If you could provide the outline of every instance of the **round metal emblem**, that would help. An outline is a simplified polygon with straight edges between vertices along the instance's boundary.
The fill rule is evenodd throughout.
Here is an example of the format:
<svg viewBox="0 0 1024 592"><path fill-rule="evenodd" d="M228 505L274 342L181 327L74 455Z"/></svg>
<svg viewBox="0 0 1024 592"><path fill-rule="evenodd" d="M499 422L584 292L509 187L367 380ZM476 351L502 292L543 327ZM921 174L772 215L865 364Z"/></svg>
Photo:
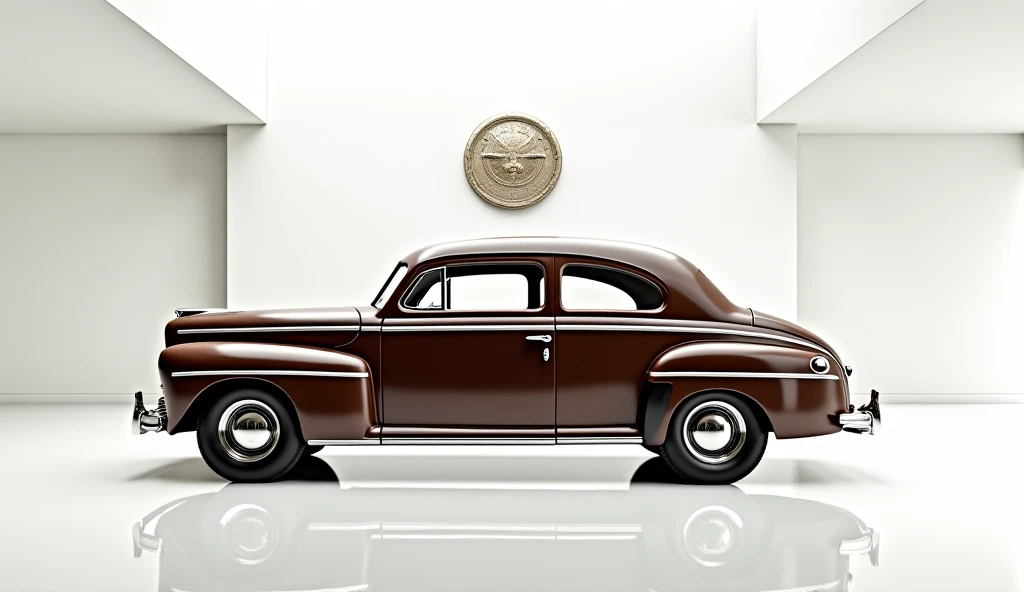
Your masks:
<svg viewBox="0 0 1024 592"><path fill-rule="evenodd" d="M557 181L561 170L561 151L556 138L547 126L537 119L527 115L511 113L491 118L482 123L471 136L465 149L464 164L467 178L474 191L483 199L495 206L511 209L525 208L538 202L550 193Z"/></svg>

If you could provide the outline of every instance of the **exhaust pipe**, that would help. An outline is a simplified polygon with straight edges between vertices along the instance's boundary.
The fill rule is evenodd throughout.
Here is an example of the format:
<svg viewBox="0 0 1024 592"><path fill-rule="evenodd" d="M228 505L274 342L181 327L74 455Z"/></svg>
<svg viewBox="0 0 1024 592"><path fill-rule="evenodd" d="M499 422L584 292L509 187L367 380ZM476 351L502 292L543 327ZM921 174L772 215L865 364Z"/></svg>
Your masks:
<svg viewBox="0 0 1024 592"><path fill-rule="evenodd" d="M148 433L158 433L166 430L167 426L167 416L164 398L160 397L157 407L153 410L147 410L143 404L142 391L134 393L134 404L131 433L137 435Z"/></svg>

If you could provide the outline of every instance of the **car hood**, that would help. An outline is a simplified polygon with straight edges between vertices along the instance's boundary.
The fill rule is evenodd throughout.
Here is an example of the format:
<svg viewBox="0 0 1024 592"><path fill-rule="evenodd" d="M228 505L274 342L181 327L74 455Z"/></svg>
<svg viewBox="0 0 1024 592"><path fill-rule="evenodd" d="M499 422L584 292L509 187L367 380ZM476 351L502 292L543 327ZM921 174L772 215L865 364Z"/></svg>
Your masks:
<svg viewBox="0 0 1024 592"><path fill-rule="evenodd" d="M752 324L757 327L784 332L811 342L816 344L828 351L834 357L837 362L841 362L836 350L815 334L796 324L778 317L751 309L752 320Z"/></svg>
<svg viewBox="0 0 1024 592"><path fill-rule="evenodd" d="M224 338L230 335L230 339L240 338L248 332L258 333L262 330L270 333L293 334L310 334L314 332L343 333L360 331L360 314L355 307L331 307L327 308L276 309L244 311L218 311L202 312L188 311L187 315L173 320L166 326L166 341L168 345L189 340L188 336L208 336L219 335Z"/></svg>

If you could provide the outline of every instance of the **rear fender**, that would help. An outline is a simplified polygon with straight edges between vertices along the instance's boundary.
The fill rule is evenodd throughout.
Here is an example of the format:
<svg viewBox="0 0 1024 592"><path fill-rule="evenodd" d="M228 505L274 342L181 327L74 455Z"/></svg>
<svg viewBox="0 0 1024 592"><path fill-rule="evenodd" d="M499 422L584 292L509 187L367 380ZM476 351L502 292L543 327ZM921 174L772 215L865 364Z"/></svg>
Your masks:
<svg viewBox="0 0 1024 592"><path fill-rule="evenodd" d="M287 399L295 411L304 440L346 440L376 438L376 413L370 369L365 360L351 354L313 347L277 344L222 342L194 342L172 346L162 351L159 360L159 369L166 402L169 433L194 430L198 414L213 398L242 387L257 387Z"/></svg>
<svg viewBox="0 0 1024 592"><path fill-rule="evenodd" d="M684 344L668 350L656 359L649 370L648 379L651 383L668 385L671 389L656 427L649 412L645 422L645 445L660 445L664 443L671 417L683 400L692 395L712 391L730 391L750 399L766 423L765 428L774 431L779 439L820 435L839 431L838 414L848 411L848 399L845 380L839 368L831 367L824 375L811 371L810 361L821 352L795 346L726 341L708 341Z"/></svg>

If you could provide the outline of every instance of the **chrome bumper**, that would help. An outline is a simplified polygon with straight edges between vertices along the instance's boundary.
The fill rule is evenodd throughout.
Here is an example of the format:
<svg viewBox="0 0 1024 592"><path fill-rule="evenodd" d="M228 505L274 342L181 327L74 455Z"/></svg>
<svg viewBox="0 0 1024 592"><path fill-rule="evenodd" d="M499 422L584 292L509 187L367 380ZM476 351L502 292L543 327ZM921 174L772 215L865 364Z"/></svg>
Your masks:
<svg viewBox="0 0 1024 592"><path fill-rule="evenodd" d="M143 403L141 391L135 393L134 398L134 406L132 419L131 432L134 435L143 434L153 432L153 433L165 431L167 427L167 416L164 398L161 397L156 408L152 410L147 410Z"/></svg>
<svg viewBox="0 0 1024 592"><path fill-rule="evenodd" d="M879 401L879 392L872 389L870 402L855 410L851 404L850 411L839 415L838 419L840 425L844 431L855 433L867 433L872 436L877 433L881 424Z"/></svg>

